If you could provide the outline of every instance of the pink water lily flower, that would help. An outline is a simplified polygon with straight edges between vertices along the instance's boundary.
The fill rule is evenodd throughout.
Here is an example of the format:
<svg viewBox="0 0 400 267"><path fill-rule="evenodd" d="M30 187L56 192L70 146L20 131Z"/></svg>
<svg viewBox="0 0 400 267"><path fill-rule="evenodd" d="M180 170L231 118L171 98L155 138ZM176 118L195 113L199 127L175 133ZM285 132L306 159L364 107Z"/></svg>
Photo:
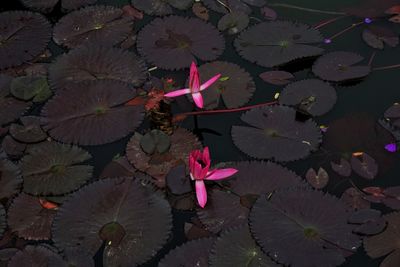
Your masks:
<svg viewBox="0 0 400 267"><path fill-rule="evenodd" d="M171 92L164 95L166 97L175 97L190 93L197 107L202 108L203 108L203 98L200 92L208 88L220 78L221 74L218 74L213 77L204 83L200 85L200 79L198 70L196 65L195 62L192 62L190 69L189 88L181 89L174 91Z"/></svg>
<svg viewBox="0 0 400 267"><path fill-rule="evenodd" d="M220 180L226 178L235 174L238 170L231 168L219 169L209 170L210 166L210 156L208 146L203 151L197 150L192 151L189 156L189 161L190 175L191 179L195 181L195 185L197 200L199 204L203 209L206 204L207 200L207 193L205 185L204 180Z"/></svg>

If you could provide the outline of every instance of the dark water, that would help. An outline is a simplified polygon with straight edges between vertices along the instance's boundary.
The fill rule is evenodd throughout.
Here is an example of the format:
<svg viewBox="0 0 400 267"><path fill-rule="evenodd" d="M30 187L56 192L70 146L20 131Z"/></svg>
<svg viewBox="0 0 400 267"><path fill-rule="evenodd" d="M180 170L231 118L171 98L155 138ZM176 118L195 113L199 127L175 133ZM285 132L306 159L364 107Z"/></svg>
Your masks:
<svg viewBox="0 0 400 267"><path fill-rule="evenodd" d="M372 120L376 120L382 117L384 111L395 102L400 100L400 69L382 71L376 71L371 74L362 82L356 85L348 87L336 87L338 99L336 105L328 114L316 118L317 123L327 125L336 120L355 114L362 114ZM209 147L214 162L247 160L251 159L237 149L233 143L230 134L232 125L241 125L240 112L208 116L201 116L197 117L197 128L208 128L220 133L220 136L207 133L202 133L203 145ZM271 101L276 92L279 92L282 88L265 83L257 76L266 69L250 63L238 56L232 44L235 36L226 36L226 49L223 55L218 59L237 63L251 74L257 86L256 92L248 105ZM366 63L374 50L365 44L361 37L364 26L360 26L344 34L333 41L330 45L326 46L327 51L349 51L356 52L363 56ZM93 156L92 162L95 166L95 176L98 176L106 164L110 162L115 155L124 152L130 136L112 144L86 148ZM166 252L185 241L183 227L185 222L189 222L194 213L188 212L174 211L174 231L172 239L159 253L157 257L144 266L156 266L159 259L164 256ZM356 5L363 2L362 0L326 0L322 1L308 0L282 0L283 3L316 9L338 11L345 7ZM286 8L275 7L280 19L295 20L312 25L335 16ZM400 163L398 154L392 154L395 162L390 165L376 179L373 184L385 187L399 185ZM308 168L312 167L316 168L327 165L324 157L317 157L313 155L306 159L286 164L288 168L295 170L297 174L304 175ZM373 66L384 66L400 63L400 48L386 48L382 51L378 51L373 62ZM350 267L369 267L378 266L382 259L372 260L360 248L358 253L348 258L343 266ZM362 19L349 17L322 28L321 32L326 36L330 36ZM166 76L174 78L178 84L183 84L187 76L187 71L173 72L157 71L151 73L159 77ZM328 191L339 196L347 188L351 186L347 183L337 184L341 181L336 179L329 184ZM3 10L14 9L22 9L17 0L1 0L1 6ZM121 0L101 0L100 3L121 6L125 5L129 1ZM295 72L296 80L309 76L310 69ZM189 118L181 126L191 129L195 129L195 119ZM372 184L361 178L354 177L353 181L361 187ZM138 30L153 18L146 15L143 20L135 24ZM211 22L215 25L221 15L211 12ZM361 135L368 139L371 133L362 131ZM53 52L56 54L62 51L53 45ZM54 22L59 14L53 14L50 19ZM400 27L392 27L395 32L400 33ZM259 11L255 10L254 17L260 17ZM192 12L180 12L189 16ZM140 127L145 130L146 125ZM98 266L102 266L99 259ZM339 142L341 137L337 136Z"/></svg>

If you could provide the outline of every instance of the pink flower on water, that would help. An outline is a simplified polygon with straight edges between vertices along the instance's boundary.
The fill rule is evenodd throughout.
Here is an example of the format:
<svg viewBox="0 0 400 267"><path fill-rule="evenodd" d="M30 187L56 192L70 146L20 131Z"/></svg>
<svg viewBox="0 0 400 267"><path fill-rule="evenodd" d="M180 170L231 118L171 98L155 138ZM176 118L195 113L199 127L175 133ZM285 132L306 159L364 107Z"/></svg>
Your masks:
<svg viewBox="0 0 400 267"><path fill-rule="evenodd" d="M175 97L190 93L197 107L202 108L203 108L203 98L200 92L208 88L220 78L221 74L218 74L213 77L204 83L200 85L200 79L198 71L196 64L193 61L190 68L190 71L189 88L181 89L174 91L171 92L164 95L166 97Z"/></svg>
<svg viewBox="0 0 400 267"><path fill-rule="evenodd" d="M189 160L190 175L191 179L195 181L195 186L197 198L199 204L203 209L207 201L207 193L205 185L204 180L220 180L228 177L236 173L238 170L231 168L219 169L209 170L210 166L210 156L208 147L205 147L202 153L200 150L195 150L190 153Z"/></svg>

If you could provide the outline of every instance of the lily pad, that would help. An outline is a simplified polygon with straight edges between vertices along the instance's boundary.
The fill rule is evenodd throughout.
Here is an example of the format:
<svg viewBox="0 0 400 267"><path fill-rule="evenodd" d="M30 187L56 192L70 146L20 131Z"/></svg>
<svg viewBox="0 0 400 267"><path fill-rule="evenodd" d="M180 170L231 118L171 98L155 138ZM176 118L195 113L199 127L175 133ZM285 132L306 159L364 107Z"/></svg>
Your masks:
<svg viewBox="0 0 400 267"><path fill-rule="evenodd" d="M327 53L316 60L312 68L313 73L320 78L324 80L336 82L342 82L356 80L363 78L368 75L371 71L370 66L362 65L354 65L363 61L363 57L355 53L340 51Z"/></svg>
<svg viewBox="0 0 400 267"><path fill-rule="evenodd" d="M6 227L6 211L3 205L1 203L0 206L0 237L1 237Z"/></svg>
<svg viewBox="0 0 400 267"><path fill-rule="evenodd" d="M96 0L21 0L22 3L26 6L33 9L43 12L47 13L51 12L60 1L61 1L61 5L62 9L67 10L72 10L77 9L84 6L96 3L98 1Z"/></svg>
<svg viewBox="0 0 400 267"><path fill-rule="evenodd" d="M234 43L236 49L241 56L250 61L264 67L272 67L282 65L298 59L317 56L321 54L324 50L321 48L313 45L322 42L323 39L318 30L314 29L307 25L288 21L275 21L271 22L264 22L257 24L242 32L237 38Z"/></svg>
<svg viewBox="0 0 400 267"><path fill-rule="evenodd" d="M31 77L33 76L23 76L13 79L11 85L11 92L13 96L19 99L27 101L33 99L34 102L41 102L42 98L40 96L44 95L48 95L48 97L42 100L45 100L52 95L49 86L47 82L47 77L43 76Z"/></svg>
<svg viewBox="0 0 400 267"><path fill-rule="evenodd" d="M24 192L34 195L61 195L77 189L87 182L92 176L93 167L89 166L84 163L91 158L90 154L79 147L55 143L56 142L45 142L29 148L27 155L23 157L20 164L24 181Z"/></svg>
<svg viewBox="0 0 400 267"><path fill-rule="evenodd" d="M150 155L154 154L156 152L160 154L164 153L168 151L169 151L171 145L171 141L169 136L163 132L155 129L147 133L141 138L140 143L141 149L145 152Z"/></svg>
<svg viewBox="0 0 400 267"><path fill-rule="evenodd" d="M94 256L104 242L105 248L102 257L105 266L131 266L143 263L155 255L167 240L172 226L171 208L162 195L154 190L151 185L129 178L113 178L111 179L104 179L91 184L72 194L70 198L62 205L58 212L53 225L53 239L56 245L61 248L81 248Z"/></svg>
<svg viewBox="0 0 400 267"><path fill-rule="evenodd" d="M40 203L39 198L28 195L24 193L22 193L15 198L14 198L12 203L8 211L8 216L7 220L10 228L13 232L17 232L17 235L22 238L29 240L49 240L51 237L51 227L54 217L57 211L53 209L47 209L43 207Z"/></svg>
<svg viewBox="0 0 400 267"><path fill-rule="evenodd" d="M176 16L169 16L165 18L156 18L148 24L139 32L137 42L137 48L140 54L149 62L160 68L170 70L177 70L189 67L192 62L197 60L208 61L214 60L220 56L223 52L225 47L224 39L214 26L200 19Z"/></svg>
<svg viewBox="0 0 400 267"><path fill-rule="evenodd" d="M309 120L302 122L296 120L296 111L291 108L283 106L273 106L254 109L243 114L240 119L251 126L232 126L232 136L234 144L243 152L253 157L260 159L272 159L283 162L290 161L306 157L313 151L317 150L321 141L321 133L315 122Z"/></svg>
<svg viewBox="0 0 400 267"><path fill-rule="evenodd" d="M10 161L4 158L5 159L0 158L0 200L7 199L11 197L18 192L19 192L22 182L21 172L18 166L13 163Z"/></svg>
<svg viewBox="0 0 400 267"><path fill-rule="evenodd" d="M346 159L342 158L340 159L340 163L331 162L331 166L332 170L336 172L338 174L344 177L348 177L351 175L351 171L352 171L350 163Z"/></svg>
<svg viewBox="0 0 400 267"><path fill-rule="evenodd" d="M46 247L42 246L34 246L28 245L22 250L17 252L11 259L8 264L9 267L18 267L25 266L36 267L49 266L51 265L61 267L66 267L68 266L61 256L52 250Z"/></svg>
<svg viewBox="0 0 400 267"><path fill-rule="evenodd" d="M141 10L145 13L149 15L163 16L172 14L174 12L173 8L177 8L178 9L183 10L187 9L191 7L194 1L192 0L132 0L132 5L136 8L140 9Z"/></svg>
<svg viewBox="0 0 400 267"><path fill-rule="evenodd" d="M192 189L190 176L186 173L186 168L184 164L182 164L172 168L166 177L166 184L169 190L173 194L177 195L181 195L189 193L193 191Z"/></svg>
<svg viewBox="0 0 400 267"><path fill-rule="evenodd" d="M207 7L216 12L223 13L239 12L243 12L249 15L252 11L250 6L260 7L265 5L267 1L265 0L203 0L204 3Z"/></svg>
<svg viewBox="0 0 400 267"><path fill-rule="evenodd" d="M146 79L146 70L143 62L134 53L121 49L98 45L84 45L70 51L69 53L59 56L55 62L49 67L49 79L52 90L64 89L83 82L103 80L113 80L128 83L134 86L140 86Z"/></svg>
<svg viewBox="0 0 400 267"><path fill-rule="evenodd" d="M259 267L276 267L281 266L272 261L258 246L250 234L247 224L237 228L233 228L223 233L216 241L213 246L210 256L210 267L225 267L236 266Z"/></svg>
<svg viewBox="0 0 400 267"><path fill-rule="evenodd" d="M223 31L227 31L228 34L233 35L238 33L245 29L249 24L250 20L248 15L246 13L240 12L233 12L225 15L218 21L218 29L223 32Z"/></svg>
<svg viewBox="0 0 400 267"><path fill-rule="evenodd" d="M123 157L114 158L102 171L99 177L100 179L109 178L124 177L128 177L133 176L136 172L137 171L129 162L126 156L121 156Z"/></svg>
<svg viewBox="0 0 400 267"><path fill-rule="evenodd" d="M307 171L306 176L307 181L311 184L313 188L317 189L321 189L325 187L328 183L329 179L329 176L325 169L324 169L321 167L320 167L317 172L312 168L311 168Z"/></svg>
<svg viewBox="0 0 400 267"><path fill-rule="evenodd" d="M22 156L25 150L27 145L23 143L21 143L12 138L10 135L7 135L3 140L1 146L2 144L2 148L4 151L9 157L13 159L17 159Z"/></svg>
<svg viewBox="0 0 400 267"><path fill-rule="evenodd" d="M0 69L8 68L20 65L29 61L40 55L45 49L51 37L51 25L43 15L27 11L8 11L0 13L0 25L3 25L0 29Z"/></svg>
<svg viewBox="0 0 400 267"><path fill-rule="evenodd" d="M194 267L192 266L201 267L208 267L209 254L214 240L213 238L203 238L201 239L195 240L187 242L180 246L170 251L159 263L158 267L168 267L172 266L187 267Z"/></svg>
<svg viewBox="0 0 400 267"><path fill-rule="evenodd" d="M53 38L56 43L71 48L87 43L107 45L113 45L118 44L125 40L133 30L133 20L125 15L122 9L109 6L96 5L88 7L72 12L61 18L54 28L53 33Z"/></svg>
<svg viewBox="0 0 400 267"><path fill-rule="evenodd" d="M274 85L285 85L291 82L289 80L296 78L291 73L284 71L268 71L260 74L259 77L266 82L267 82Z"/></svg>
<svg viewBox="0 0 400 267"><path fill-rule="evenodd" d="M366 153L363 152L361 156L354 156L354 154L351 158L351 164L353 171L362 177L370 180L375 178L378 172L378 166L375 160L370 156Z"/></svg>
<svg viewBox="0 0 400 267"><path fill-rule="evenodd" d="M20 142L27 143L36 143L42 141L44 141L47 137L47 135L43 130L40 125L40 117L32 116L25 116L20 119L23 125L17 124L11 124L10 128L9 129L10 135L15 139Z"/></svg>
<svg viewBox="0 0 400 267"><path fill-rule="evenodd" d="M107 80L103 80L82 84L71 84L68 89L59 91L44 107L41 114L43 123L43 127L51 137L62 142L83 145L98 145L112 142L120 139L132 132L141 124L144 116L143 112L144 110L143 105L129 106L124 104L136 96L136 91L125 83Z"/></svg>
<svg viewBox="0 0 400 267"><path fill-rule="evenodd" d="M263 197L259 197L250 213L250 227L253 235L261 246L264 252L278 262L284 264L298 267L319 266L337 266L346 261L342 250L355 252L360 245L360 241L358 237L352 233L353 226L347 223L348 216L345 205L335 197L318 191L296 188L277 191L269 198Z"/></svg>
<svg viewBox="0 0 400 267"><path fill-rule="evenodd" d="M387 28L372 25L368 28L363 31L362 36L364 41L370 46L377 49L383 49L385 44L391 47L396 47L399 43L399 38L396 33Z"/></svg>
<svg viewBox="0 0 400 267"><path fill-rule="evenodd" d="M256 88L253 79L249 73L236 64L223 61L213 61L215 62L203 64L199 69L199 75L204 82L220 72L221 76L222 77L213 84L206 90L202 91L203 100L205 109L213 109L218 107L222 98L224 105L228 108L236 108L244 105L249 102Z"/></svg>
<svg viewBox="0 0 400 267"><path fill-rule="evenodd" d="M377 210L371 209L362 209L354 212L348 219L349 223L358 225L353 230L355 233L363 235L374 235L380 233L386 226L386 221L381 216L381 212Z"/></svg>

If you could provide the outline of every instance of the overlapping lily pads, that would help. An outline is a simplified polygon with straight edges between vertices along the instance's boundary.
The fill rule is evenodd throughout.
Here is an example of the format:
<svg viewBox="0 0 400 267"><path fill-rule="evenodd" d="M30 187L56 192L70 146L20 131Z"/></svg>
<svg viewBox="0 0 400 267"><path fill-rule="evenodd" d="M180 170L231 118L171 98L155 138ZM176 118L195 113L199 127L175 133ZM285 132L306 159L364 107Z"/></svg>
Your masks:
<svg viewBox="0 0 400 267"><path fill-rule="evenodd" d="M223 102L227 108L234 108L242 106L248 102L252 96L255 90L255 84L250 74L236 64L223 61L215 61L215 62L204 64L199 69L200 78L205 81L213 77L217 73L221 73L221 78L212 85L206 90L202 92L204 103L204 109L212 109L218 107L222 98Z"/></svg>
<svg viewBox="0 0 400 267"><path fill-rule="evenodd" d="M214 240L213 238L204 238L187 242L171 251L161 260L158 266L161 267L179 266L182 267L190 267L194 266L201 267L208 267L209 254L213 244Z"/></svg>
<svg viewBox="0 0 400 267"><path fill-rule="evenodd" d="M218 29L223 32L224 31L231 35L236 34L240 32L246 28L249 24L250 20L248 15L242 12L236 12L234 13L229 13L223 16L218 22Z"/></svg>
<svg viewBox="0 0 400 267"><path fill-rule="evenodd" d="M317 56L321 54L325 50L314 45L320 43L323 39L318 30L314 29L307 25L288 21L276 21L272 22L263 22L251 27L240 34L234 42L236 49L241 56L250 61L265 67L272 67L281 65L298 59Z"/></svg>
<svg viewBox="0 0 400 267"><path fill-rule="evenodd" d="M210 256L210 266L213 267L248 266L269 267L278 267L279 265L271 260L260 248L250 234L247 224L246 224L239 227L230 229L222 234L216 241L213 246Z"/></svg>
<svg viewBox="0 0 400 267"><path fill-rule="evenodd" d="M68 266L61 256L52 250L44 246L34 246L28 245L23 250L19 251L12 257L7 266L11 267L32 266L50 266L50 265L62 267L66 267Z"/></svg>
<svg viewBox="0 0 400 267"><path fill-rule="evenodd" d="M134 7L139 9L145 12L145 13L149 15L153 15L162 16L172 14L174 10L172 9L175 8L180 10L184 10L187 9L191 7L194 1L192 0L132 0L132 4Z"/></svg>
<svg viewBox="0 0 400 267"><path fill-rule="evenodd" d="M6 228L6 212L3 205L1 203L0 206L0 237L1 237L3 233L5 228Z"/></svg>
<svg viewBox="0 0 400 267"><path fill-rule="evenodd" d="M329 84L319 80L315 79L305 79L307 80L298 81L290 84L283 89L279 96L279 103L285 105L294 106L300 111L315 116L320 116L326 113L331 110L335 103L337 99L336 90Z"/></svg>
<svg viewBox="0 0 400 267"><path fill-rule="evenodd" d="M197 18L191 18L175 16L171 16L164 18L156 18L142 29L138 35L137 44L137 48L140 54L149 62L160 68L171 70L175 70L189 67L192 61L200 60L205 61L215 60L223 53L225 46L224 40L217 29L213 26Z"/></svg>
<svg viewBox="0 0 400 267"><path fill-rule="evenodd" d="M317 150L321 141L321 133L315 122L309 119L303 122L296 120L296 111L291 108L283 106L272 106L254 109L245 113L241 117L242 121L250 126L232 126L232 136L234 144L243 152L253 157L260 159L272 159L283 162L295 160L303 158L307 156L313 151Z"/></svg>
<svg viewBox="0 0 400 267"><path fill-rule="evenodd" d="M41 11L42 12L47 12L45 13L52 11L57 4L61 1L61 5L62 9L67 10L72 10L77 9L84 6L96 3L98 1L96 0L21 0L24 5L30 8Z"/></svg>
<svg viewBox="0 0 400 267"><path fill-rule="evenodd" d="M53 239L56 245L61 248L81 248L94 255L104 242L105 246L103 254L104 266L129 266L141 264L153 256L166 241L172 226L171 208L167 202L160 193L154 191L151 185L129 178L113 178L101 180L83 188L71 196L61 207L55 219L53 226Z"/></svg>
<svg viewBox="0 0 400 267"><path fill-rule="evenodd" d="M133 166L139 170L145 172L155 178L155 184L160 187L165 187L165 178L170 169L182 163L187 164L189 153L193 150L198 149L202 146L195 135L182 128L176 128L170 138L170 148L164 153L147 154L141 147L140 143L143 136L139 133L135 133L129 142L126 150L128 159Z"/></svg>
<svg viewBox="0 0 400 267"><path fill-rule="evenodd" d="M313 73L320 78L324 80L336 82L343 82L357 80L363 78L369 74L371 70L370 66L364 65L354 65L363 61L363 57L355 53L342 51L337 51L335 52L331 52L320 57L315 63L312 68Z"/></svg>
<svg viewBox="0 0 400 267"><path fill-rule="evenodd" d="M57 44L64 45L70 48L72 48L88 42L96 44L110 45L114 45L124 41L133 30L133 20L127 16L124 16L122 9L117 8L110 6L91 6L71 13L61 18L54 28L53 38Z"/></svg>
<svg viewBox="0 0 400 267"><path fill-rule="evenodd" d="M142 105L132 106L123 105L136 96L136 91L127 84L120 82L103 80L82 84L71 84L68 89L59 91L45 106L42 111L43 122L44 124L43 128L55 139L63 142L84 145L96 145L103 144L115 141L124 137L135 130L141 123L144 117Z"/></svg>
<svg viewBox="0 0 400 267"><path fill-rule="evenodd" d="M0 127L6 124L15 120L24 113L29 106L29 103L17 100L11 96L10 89L12 79L9 75L0 74L0 111L1 109L0 116Z"/></svg>
<svg viewBox="0 0 400 267"><path fill-rule="evenodd" d="M32 116L25 116L20 119L23 125L17 124L11 124L10 128L9 129L10 135L15 139L20 142L29 143L34 143L42 141L46 139L47 138L47 134L43 131L40 125L40 117Z"/></svg>
<svg viewBox="0 0 400 267"><path fill-rule="evenodd" d="M40 55L45 49L51 37L51 26L45 17L39 14L27 11L9 11L0 13L0 25L3 25L0 29L0 69L3 69L20 65L31 60Z"/></svg>
<svg viewBox="0 0 400 267"><path fill-rule="evenodd" d="M203 1L206 6L214 11L221 13L238 12L243 12L249 14L252 12L251 7L249 6L253 6L260 7L266 4L267 0L203 0Z"/></svg>
<svg viewBox="0 0 400 267"><path fill-rule="evenodd" d="M287 265L299 267L318 266L337 266L341 264L345 261L344 251L349 252L355 252L360 245L360 241L358 237L352 233L353 226L347 223L348 215L345 205L335 197L324 193L320 191L309 190L297 188L292 189L277 191L270 197L265 196L258 198L250 214L250 227L253 235L261 246L264 252L278 262Z"/></svg>
<svg viewBox="0 0 400 267"><path fill-rule="evenodd" d="M51 236L51 227L54 217L57 211L53 209L47 209L43 207L40 203L39 198L31 196L24 193L20 193L13 201L8 211L8 216L7 220L10 228L13 232L17 232L17 236L30 240L49 240Z"/></svg>
<svg viewBox="0 0 400 267"><path fill-rule="evenodd" d="M85 183L91 178L93 169L92 167L83 163L91 158L90 154L79 147L55 143L56 142L45 142L29 148L27 155L23 157L20 164L24 183L24 192L35 195L61 195L77 189Z"/></svg>
<svg viewBox="0 0 400 267"><path fill-rule="evenodd" d="M217 233L222 230L231 227L239 226L247 222L249 211L253 204L260 195L271 193L276 190L292 186L306 186L302 179L293 172L275 163L269 162L262 162L253 161L249 162L241 162L233 165L233 167L239 170L237 174L232 177L229 181L224 181L224 186L228 191L214 190L210 191L208 202L207 206L203 209L199 209L197 213L202 223L206 229L212 232Z"/></svg>
<svg viewBox="0 0 400 267"><path fill-rule="evenodd" d="M134 53L120 49L99 45L83 45L73 50L68 53L58 57L56 61L49 67L49 78L52 89L64 89L75 84L84 82L100 80L110 80L126 82L135 86L139 86L146 80L146 70L142 60L137 57Z"/></svg>
<svg viewBox="0 0 400 267"><path fill-rule="evenodd" d="M21 174L19 167L10 161L4 158L0 158L0 200L7 198L9 198L18 192L22 183L22 179Z"/></svg>

